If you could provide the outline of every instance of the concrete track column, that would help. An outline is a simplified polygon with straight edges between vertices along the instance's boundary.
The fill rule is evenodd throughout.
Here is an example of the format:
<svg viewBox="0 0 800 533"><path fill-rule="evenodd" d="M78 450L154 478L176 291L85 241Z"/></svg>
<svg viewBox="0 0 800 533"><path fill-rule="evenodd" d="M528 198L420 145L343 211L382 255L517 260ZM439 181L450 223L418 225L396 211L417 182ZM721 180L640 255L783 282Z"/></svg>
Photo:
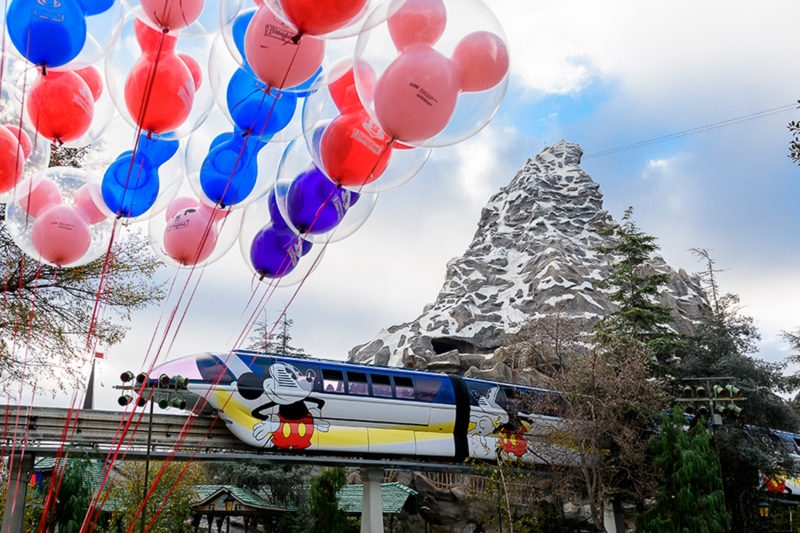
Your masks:
<svg viewBox="0 0 800 533"><path fill-rule="evenodd" d="M384 476L384 472L382 468L362 468L360 473L363 484L362 513L361 518L361 533L383 533L383 513L382 508L381 485Z"/></svg>
<svg viewBox="0 0 800 533"><path fill-rule="evenodd" d="M21 453L14 453L11 460L10 482L9 493L6 499L6 503L0 533L14 533L24 531L25 504L30 476L34 463L34 458L32 454L28 453L21 457ZM16 489L16 503L14 503L14 495ZM17 478L19 481L17 485Z"/></svg>

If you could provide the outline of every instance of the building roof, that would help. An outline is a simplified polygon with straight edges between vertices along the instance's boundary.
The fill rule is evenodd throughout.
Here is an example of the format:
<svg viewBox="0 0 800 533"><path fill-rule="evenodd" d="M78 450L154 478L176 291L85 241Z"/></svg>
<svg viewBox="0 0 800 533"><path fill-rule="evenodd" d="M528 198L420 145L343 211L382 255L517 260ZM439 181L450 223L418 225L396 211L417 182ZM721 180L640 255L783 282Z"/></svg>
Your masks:
<svg viewBox="0 0 800 533"><path fill-rule="evenodd" d="M383 513L388 513L392 514L397 513L403 508L409 496L416 495L416 491L399 483L398 482L381 484L381 494ZM340 509L348 513L361 513L362 509L363 491L363 485L347 485L338 492Z"/></svg>
<svg viewBox="0 0 800 533"><path fill-rule="evenodd" d="M271 503L259 496L251 490L231 485L199 485L194 488L196 497L192 504L193 507L203 505L225 494L231 494L239 503L249 507L265 510L286 510L285 508Z"/></svg>

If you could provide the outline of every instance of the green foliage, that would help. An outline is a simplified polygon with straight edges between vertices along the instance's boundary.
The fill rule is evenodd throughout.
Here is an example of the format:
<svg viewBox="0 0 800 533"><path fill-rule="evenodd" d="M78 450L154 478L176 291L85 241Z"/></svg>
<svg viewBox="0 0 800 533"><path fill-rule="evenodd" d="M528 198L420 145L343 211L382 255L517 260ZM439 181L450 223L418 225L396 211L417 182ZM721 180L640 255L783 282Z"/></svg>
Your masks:
<svg viewBox="0 0 800 533"><path fill-rule="evenodd" d="M658 249L654 238L641 231L632 220L632 208L628 208L623 217L623 224L606 231L618 241L614 246L598 247L597 251L615 256L616 260L614 269L610 276L599 284L599 288L609 288L613 290L609 298L618 305L618 309L607 315L596 324L596 338L600 343L636 341L643 344L655 355L659 362L664 362L686 345L683 339L667 326L673 320L670 307L657 304L654 300L669 281L669 274L657 272L649 265L653 255Z"/></svg>
<svg viewBox="0 0 800 533"><path fill-rule="evenodd" d="M307 483L311 470L311 466L280 463L258 463L237 461L236 462L213 463L207 466L208 483L231 485L248 489L252 491L271 503L284 507L300 507L308 498Z"/></svg>
<svg viewBox="0 0 800 533"><path fill-rule="evenodd" d="M73 387L85 360L90 329L98 344L106 347L121 341L126 332L132 311L151 305L163 299L162 283L154 279L162 265L152 253L146 235L127 231L124 238L119 228L104 274L105 256L81 267L57 268L38 263L26 255L14 244L4 223L0 227L0 255L6 259L0 289L2 312L0 316L0 391L21 379L22 365L19 356L29 341L28 364L40 375L39 384L52 383L63 388ZM87 153L87 148L68 148L63 147L53 148L51 165L80 166ZM98 297L104 310L99 321L92 325L92 316ZM0 206L0 217L5 221L5 206Z"/></svg>
<svg viewBox="0 0 800 533"><path fill-rule="evenodd" d="M190 505L194 494L193 487L204 482L202 466L194 463L190 464L183 475L178 479L186 463L171 462L168 466L145 506L145 521L148 531L155 533L188 533L194 530L188 521L191 513ZM117 475L108 500L113 508L112 517L108 526L128 526L142 519L141 514L134 520L143 500L145 489L149 490L163 464L162 462L151 461L148 480L144 480L145 463L141 462L127 462L117 467ZM157 511L164 504L155 522L150 524ZM168 500L167 495L174 486Z"/></svg>
<svg viewBox="0 0 800 533"><path fill-rule="evenodd" d="M683 377L727 377L731 380L725 382L739 387L744 400L736 403L743 410L737 418L726 418L723 425L716 427L714 435L721 465L723 485L729 509L733 517L732 531L748 531L757 526L752 521L752 510L760 498L758 490L761 480L760 475L794 471L796 467L792 462L781 440L768 430L772 429L794 431L800 427L800 418L792 405L780 396L792 390L792 380L783 375L784 364L767 362L754 357L759 336L751 318L740 313L738 296L720 292L716 282L714 264L706 250L694 250L707 264L701 278L712 306L702 316L697 317L695 334L691 337L678 374Z"/></svg>
<svg viewBox="0 0 800 533"><path fill-rule="evenodd" d="M711 435L704 420L699 420L689 431L684 428L689 422L681 413L676 412L671 415L663 415L660 435L652 441L651 445L654 456L654 463L663 476L655 498L656 504L639 518L643 532L672 533L694 532L701 533L721 533L725 531L730 520L724 501L716 454L711 446Z"/></svg>
<svg viewBox="0 0 800 533"><path fill-rule="evenodd" d="M346 513L339 509L338 498L338 491L347 483L344 469L340 467L326 468L322 473L312 479L311 484L309 508L309 514L310 526L308 530L311 533L346 533L351 527Z"/></svg>

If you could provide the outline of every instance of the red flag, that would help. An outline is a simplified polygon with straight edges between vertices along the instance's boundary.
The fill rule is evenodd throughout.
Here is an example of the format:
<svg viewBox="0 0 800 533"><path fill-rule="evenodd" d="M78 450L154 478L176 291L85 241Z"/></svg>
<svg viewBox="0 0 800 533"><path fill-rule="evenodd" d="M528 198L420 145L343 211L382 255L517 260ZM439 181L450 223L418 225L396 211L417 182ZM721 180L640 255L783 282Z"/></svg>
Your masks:
<svg viewBox="0 0 800 533"><path fill-rule="evenodd" d="M104 359L104 353L102 352L95 352L95 358L100 359Z"/></svg>

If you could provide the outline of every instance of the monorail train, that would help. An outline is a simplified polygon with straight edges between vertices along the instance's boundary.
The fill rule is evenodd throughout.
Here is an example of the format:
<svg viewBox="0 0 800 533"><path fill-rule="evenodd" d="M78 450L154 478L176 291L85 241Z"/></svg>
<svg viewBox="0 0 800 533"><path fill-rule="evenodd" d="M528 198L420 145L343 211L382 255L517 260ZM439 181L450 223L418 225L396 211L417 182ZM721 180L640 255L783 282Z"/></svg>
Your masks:
<svg viewBox="0 0 800 533"><path fill-rule="evenodd" d="M466 458L493 459L499 454L531 463L553 462L564 463L570 450L546 445L542 435L558 430L560 419L556 415L558 396L551 391L433 372L241 351L228 354L203 353L172 360L153 369L149 381L155 388L156 397L179 396L189 410L201 396L217 411L235 436L253 447L285 450L387 456L413 456L461 461ZM182 376L186 384L165 390L159 388L157 376Z"/></svg>

